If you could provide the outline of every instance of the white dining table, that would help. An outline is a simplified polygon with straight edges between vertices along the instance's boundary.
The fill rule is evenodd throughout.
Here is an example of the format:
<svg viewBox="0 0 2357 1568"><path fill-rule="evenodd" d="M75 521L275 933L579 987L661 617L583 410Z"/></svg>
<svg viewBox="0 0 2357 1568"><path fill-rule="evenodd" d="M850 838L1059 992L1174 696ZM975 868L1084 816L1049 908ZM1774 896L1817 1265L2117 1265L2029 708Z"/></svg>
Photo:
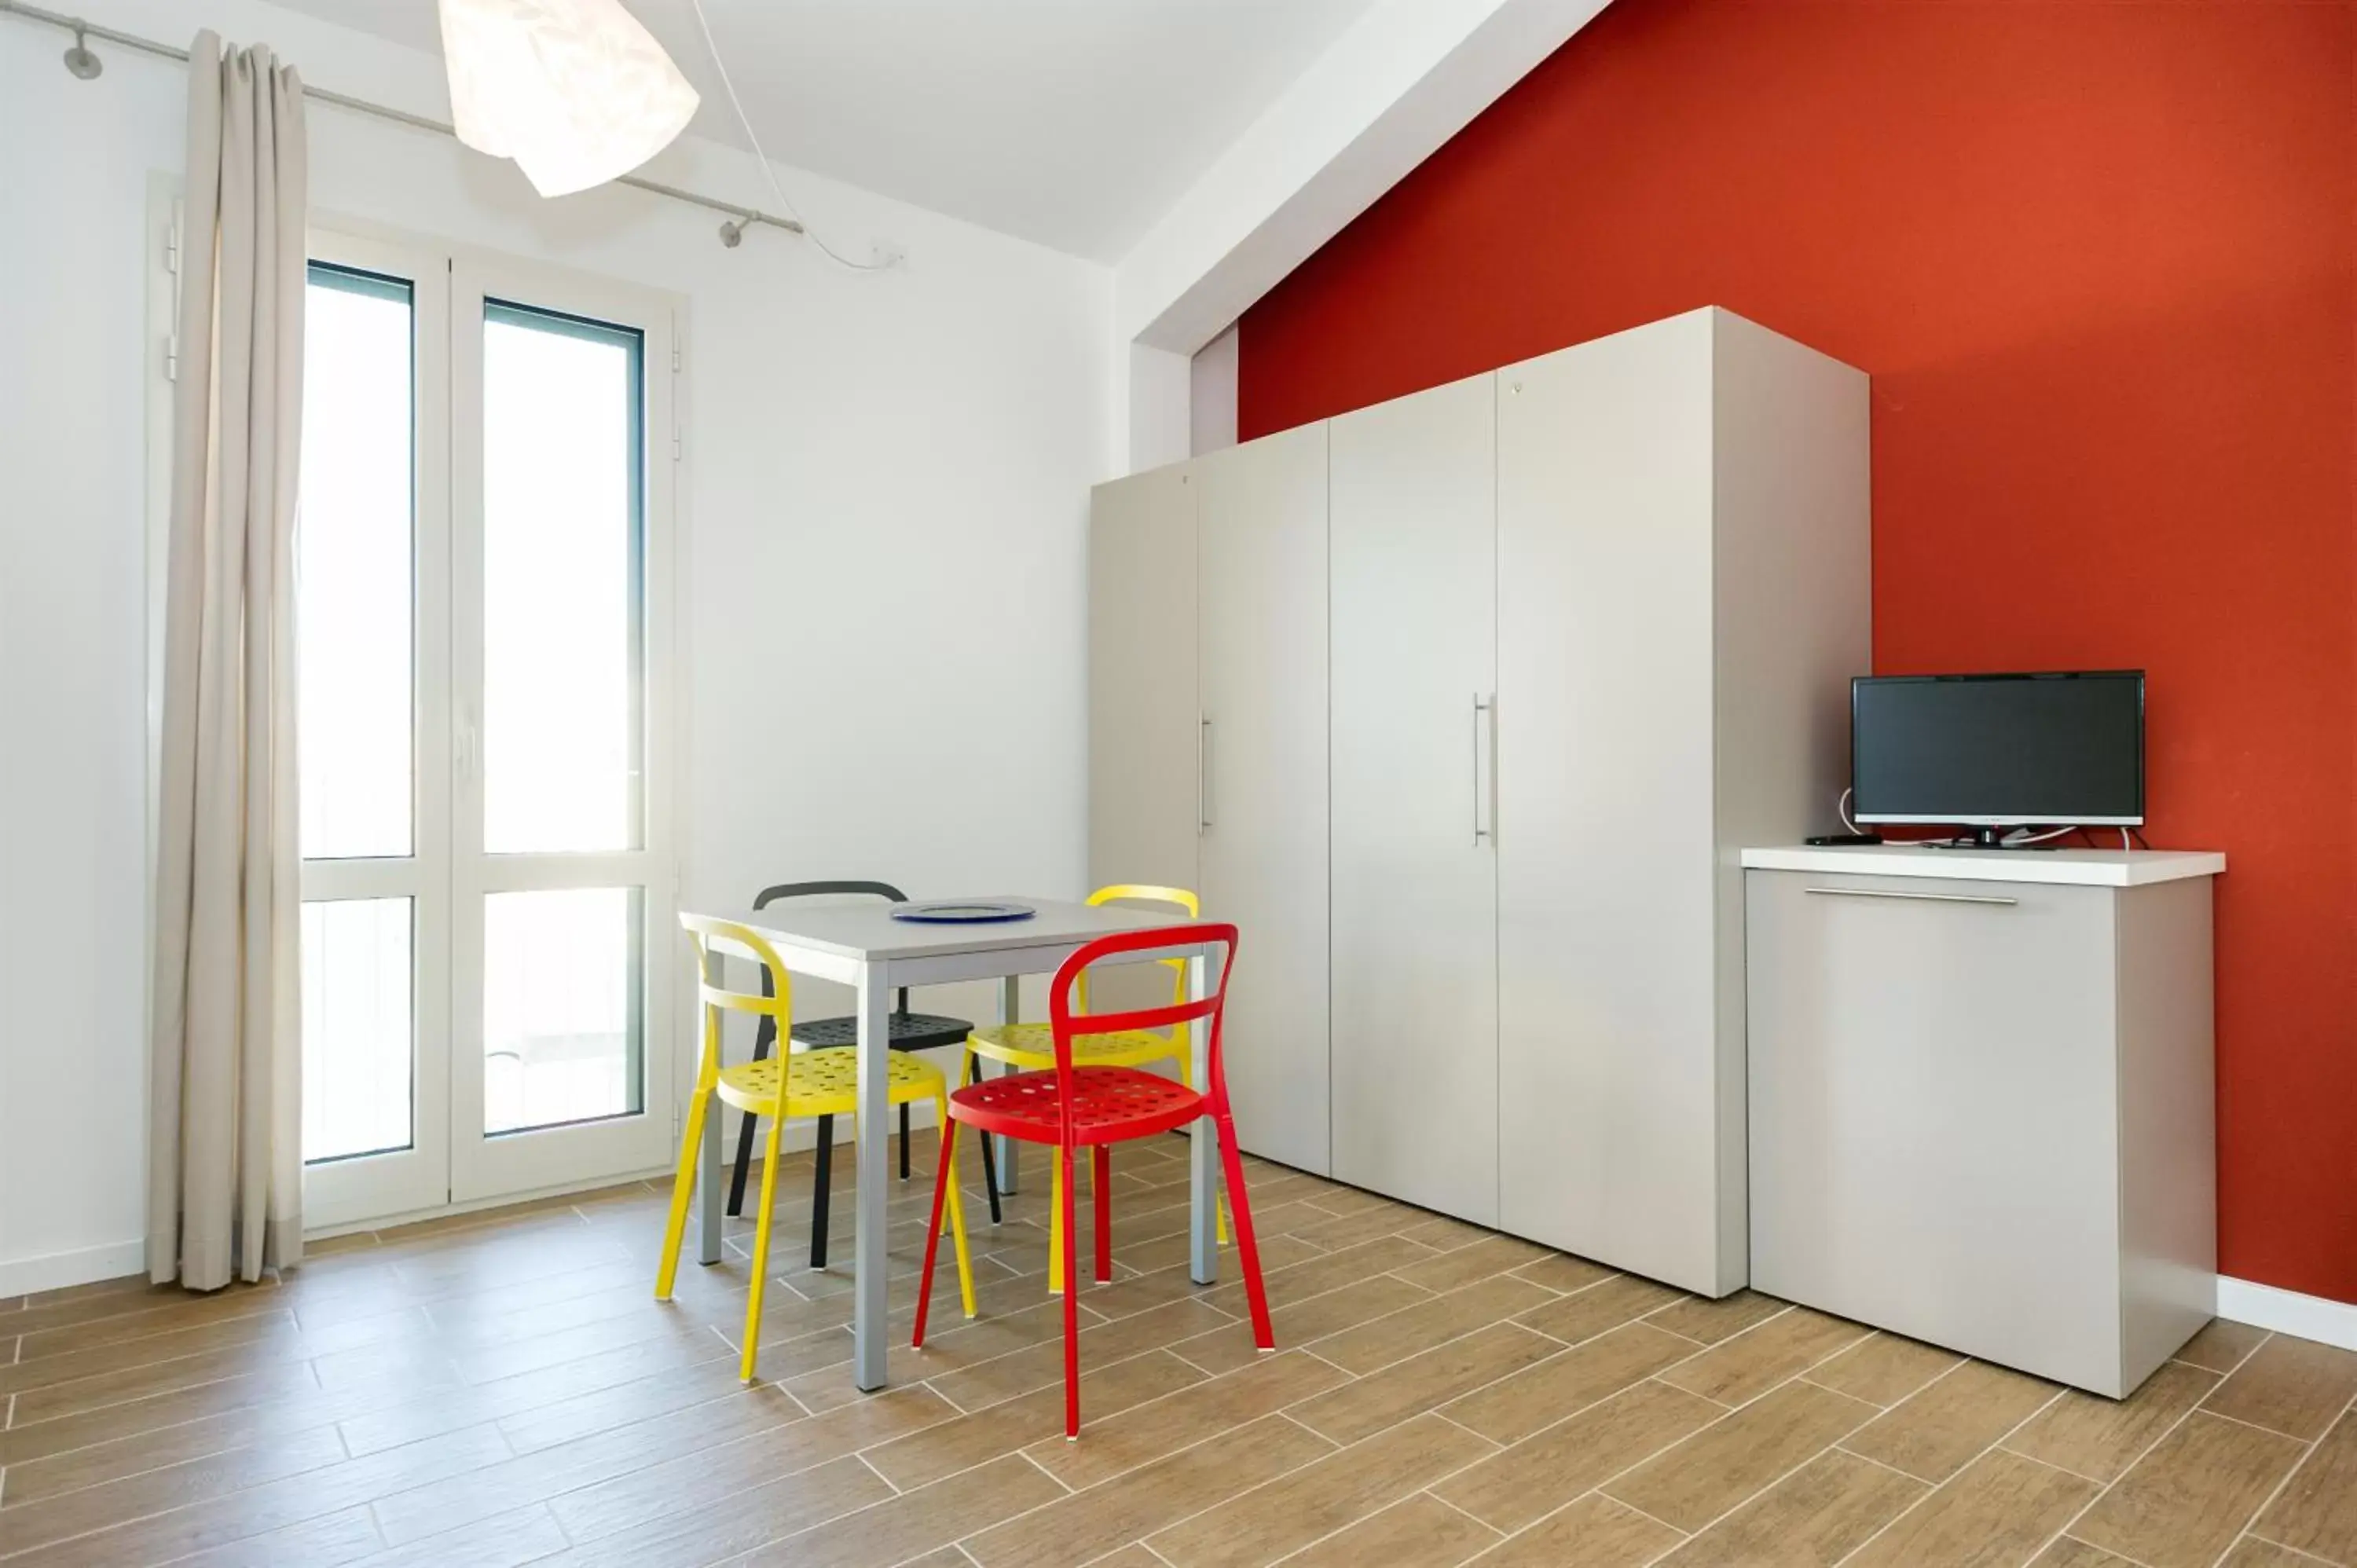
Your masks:
<svg viewBox="0 0 2357 1568"><path fill-rule="evenodd" d="M999 980L998 1021L1018 1022L1020 976L1052 972L1085 942L1106 934L1170 924L1169 917L1138 909L1014 896L1035 912L1024 919L982 923L921 923L893 918L891 905L774 905L761 911L713 911L714 916L748 927L769 942L790 972L843 983L856 991L858 1124L856 1157L854 1284L855 1380L863 1391L886 1386L888 1335L887 1246L889 1010L896 989L986 979ZM1190 1276L1200 1285L1217 1281L1213 1187L1218 1160L1215 1132L1208 1119L1195 1124L1189 1158ZM699 1169L699 1256L705 1265L721 1261L724 1198L719 1108L716 1102L705 1116ZM1206 995L1206 961L1219 950L1215 943L1180 943L1129 959L1136 962L1178 956L1189 960L1190 996ZM997 1167L1001 1190L1017 1190L1017 1142L999 1140ZM1192 1082L1207 1082L1209 1029L1193 1029Z"/></svg>

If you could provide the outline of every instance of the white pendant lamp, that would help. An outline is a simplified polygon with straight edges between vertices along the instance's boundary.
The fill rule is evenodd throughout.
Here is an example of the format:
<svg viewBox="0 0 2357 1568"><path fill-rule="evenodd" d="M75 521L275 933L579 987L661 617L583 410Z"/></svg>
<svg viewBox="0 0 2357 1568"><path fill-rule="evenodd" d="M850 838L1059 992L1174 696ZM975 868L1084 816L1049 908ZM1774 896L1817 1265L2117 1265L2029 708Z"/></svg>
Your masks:
<svg viewBox="0 0 2357 1568"><path fill-rule="evenodd" d="M700 100L664 50L618 0L439 0L439 16L457 134L462 143L491 156L512 158L544 197L560 196L606 182L636 168L670 143L689 123Z"/></svg>

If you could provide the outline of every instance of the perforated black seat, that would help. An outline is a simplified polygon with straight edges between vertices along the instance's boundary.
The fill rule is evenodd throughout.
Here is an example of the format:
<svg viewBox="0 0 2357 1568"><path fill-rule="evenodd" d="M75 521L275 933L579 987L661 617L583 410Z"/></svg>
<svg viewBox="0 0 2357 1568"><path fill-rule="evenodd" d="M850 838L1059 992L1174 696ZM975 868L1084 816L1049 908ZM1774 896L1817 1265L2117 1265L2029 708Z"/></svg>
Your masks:
<svg viewBox="0 0 2357 1568"><path fill-rule="evenodd" d="M898 1050L921 1050L962 1044L974 1027L969 1021L947 1016L897 1011L890 1015L890 1046ZM833 1048L856 1046L857 1019L850 1015L797 1023L792 1027L792 1040L807 1048Z"/></svg>

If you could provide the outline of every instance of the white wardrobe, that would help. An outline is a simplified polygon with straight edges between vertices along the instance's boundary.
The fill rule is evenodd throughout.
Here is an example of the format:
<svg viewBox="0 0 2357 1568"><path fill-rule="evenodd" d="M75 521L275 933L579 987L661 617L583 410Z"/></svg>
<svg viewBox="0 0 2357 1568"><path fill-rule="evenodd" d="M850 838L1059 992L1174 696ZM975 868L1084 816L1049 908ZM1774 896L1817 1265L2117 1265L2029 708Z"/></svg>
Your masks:
<svg viewBox="0 0 2357 1568"><path fill-rule="evenodd" d="M1722 310L1695 312L1098 489L1091 551L1091 877L1181 884L1243 930L1226 1040L1241 1141L1250 1152L1706 1294L1746 1283L1741 849L1826 830L1846 770L1847 678L1868 669L1868 405L1864 374Z"/></svg>

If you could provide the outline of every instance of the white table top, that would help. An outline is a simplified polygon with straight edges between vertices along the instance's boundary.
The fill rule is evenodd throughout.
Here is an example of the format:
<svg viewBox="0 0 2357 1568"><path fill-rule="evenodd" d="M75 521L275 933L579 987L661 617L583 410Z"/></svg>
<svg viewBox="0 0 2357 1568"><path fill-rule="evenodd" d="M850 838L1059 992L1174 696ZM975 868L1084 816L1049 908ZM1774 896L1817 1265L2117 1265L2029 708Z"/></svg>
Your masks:
<svg viewBox="0 0 2357 1568"><path fill-rule="evenodd" d="M2082 886L2136 886L2224 873L2227 862L2222 853L2181 851L2039 850L1958 850L1888 844L1748 848L1741 853L1745 869Z"/></svg>
<svg viewBox="0 0 2357 1568"><path fill-rule="evenodd" d="M763 910L726 914L780 945L821 952L859 963L1075 944L1116 932L1181 923L1168 914L1116 906L1092 907L1078 902L994 894L975 897L1028 903L1038 912L1028 919L974 923L924 923L894 919L888 903L832 904L801 900L780 901Z"/></svg>

